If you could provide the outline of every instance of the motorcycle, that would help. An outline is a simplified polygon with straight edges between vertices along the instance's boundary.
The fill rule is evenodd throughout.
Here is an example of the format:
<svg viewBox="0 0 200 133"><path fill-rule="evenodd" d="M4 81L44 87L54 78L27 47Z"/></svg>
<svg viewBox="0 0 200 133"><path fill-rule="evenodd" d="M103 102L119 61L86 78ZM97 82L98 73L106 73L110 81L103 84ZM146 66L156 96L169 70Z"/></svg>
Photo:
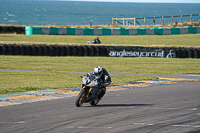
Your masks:
<svg viewBox="0 0 200 133"><path fill-rule="evenodd" d="M107 84L109 83L103 84L102 78L101 80L100 77L101 76L95 75L92 73L88 73L87 75L81 76L80 77L82 78L82 82L81 87L82 88L78 95L76 99L75 105L78 107L79 107L84 103L90 103L90 105L94 106L98 104L101 99L104 95L105 93L105 89L104 87L110 84Z"/></svg>

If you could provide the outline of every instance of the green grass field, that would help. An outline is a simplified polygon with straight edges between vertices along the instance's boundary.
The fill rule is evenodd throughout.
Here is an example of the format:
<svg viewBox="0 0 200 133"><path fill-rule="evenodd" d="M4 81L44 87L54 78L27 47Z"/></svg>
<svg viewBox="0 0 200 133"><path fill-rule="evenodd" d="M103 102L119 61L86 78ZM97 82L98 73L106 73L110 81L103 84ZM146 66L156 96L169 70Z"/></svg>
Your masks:
<svg viewBox="0 0 200 133"><path fill-rule="evenodd" d="M110 72L127 72L138 73L161 74L200 74L200 59L182 59L150 58L128 58L106 57L51 57L25 56L0 56L0 63L1 61L0 69L25 70L40 70L36 72L20 72L0 71L0 94L12 93L17 92L21 92L33 90L63 88L80 87L81 81L80 76L84 74L71 73L67 73L51 72L54 71L84 71L88 72L92 71L95 67L99 65L105 68ZM156 77L148 76L144 75L140 76L130 75L111 75L113 85L115 83L132 82L140 80L147 80L156 79Z"/></svg>
<svg viewBox="0 0 200 133"><path fill-rule="evenodd" d="M80 74L74 73L66 73L50 72L53 71L91 71L97 66L101 66L105 68L110 72L121 72L136 73L159 74L200 74L200 59L184 59L148 58L128 58L106 57L51 57L29 56L5 56L1 55L0 58L0 69L27 70L40 70L37 72L22 72L0 71L0 94L1 94L30 91L33 90L39 90L43 89L80 87L81 81ZM123 36L99 36L102 43L101 45L127 46L136 46L140 45L144 46L169 47L173 46L178 47L200 47L200 34L186 34L184 35L145 35ZM59 35L32 35L28 36L24 35L4 34L0 34L0 44L46 44L71 45L86 45L86 42L93 40L96 36L81 36ZM156 77L148 76L144 75L140 76L128 75L111 75L113 83L131 82L139 80L145 80L156 79Z"/></svg>
<svg viewBox="0 0 200 133"><path fill-rule="evenodd" d="M48 72L7 72L1 71L0 74L0 94L13 93L19 92L34 91L48 89L61 89L72 88L76 88L81 86L81 80L80 75L84 75L82 74L72 73L68 73ZM114 83L127 82L141 80L147 80L156 79L156 77L149 76L145 75L141 76L128 75L130 76L125 75L119 76L121 75L114 75L110 77L112 77L113 85Z"/></svg>
<svg viewBox="0 0 200 133"><path fill-rule="evenodd" d="M137 73L158 74L190 74L188 73L200 74L200 59L183 59L171 58L173 59L165 58L128 58L106 57L72 57L68 56L64 57L53 57L31 56L0 56L0 63L1 61L0 69L4 69L25 70L32 70L55 71L92 71L94 67L98 66L99 65L106 68L109 72L126 72Z"/></svg>
<svg viewBox="0 0 200 133"><path fill-rule="evenodd" d="M166 46L187 47L195 47L200 46L200 34L184 34L180 35L142 35L122 36L99 36L100 39L102 43L102 45L111 45L122 46L127 45L132 46L136 45L151 46ZM60 35L32 35L28 36L26 35L0 34L0 42L3 43L11 43L18 42L19 44L23 44L26 42L33 43L37 42L41 44L51 44L49 43L58 44L65 44L82 45L86 44L87 41L91 41L96 37L94 36L84 36Z"/></svg>

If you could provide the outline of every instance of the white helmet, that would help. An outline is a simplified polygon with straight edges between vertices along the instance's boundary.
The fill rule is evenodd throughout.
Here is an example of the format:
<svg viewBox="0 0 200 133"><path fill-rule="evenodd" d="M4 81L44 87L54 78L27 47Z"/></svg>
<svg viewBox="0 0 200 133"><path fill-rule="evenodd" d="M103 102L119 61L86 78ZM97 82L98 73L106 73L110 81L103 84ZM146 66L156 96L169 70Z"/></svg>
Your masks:
<svg viewBox="0 0 200 133"><path fill-rule="evenodd" d="M102 67L98 66L94 68L94 74L97 76L101 76L103 73Z"/></svg>

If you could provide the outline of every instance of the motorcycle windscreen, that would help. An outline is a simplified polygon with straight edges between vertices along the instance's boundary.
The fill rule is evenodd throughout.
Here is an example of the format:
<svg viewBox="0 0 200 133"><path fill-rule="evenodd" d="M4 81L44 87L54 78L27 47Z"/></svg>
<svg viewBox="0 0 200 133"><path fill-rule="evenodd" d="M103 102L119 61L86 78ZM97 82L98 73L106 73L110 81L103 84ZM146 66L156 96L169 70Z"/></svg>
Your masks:
<svg viewBox="0 0 200 133"><path fill-rule="evenodd" d="M97 73L93 74L95 75L95 77L97 80L100 79L100 75Z"/></svg>

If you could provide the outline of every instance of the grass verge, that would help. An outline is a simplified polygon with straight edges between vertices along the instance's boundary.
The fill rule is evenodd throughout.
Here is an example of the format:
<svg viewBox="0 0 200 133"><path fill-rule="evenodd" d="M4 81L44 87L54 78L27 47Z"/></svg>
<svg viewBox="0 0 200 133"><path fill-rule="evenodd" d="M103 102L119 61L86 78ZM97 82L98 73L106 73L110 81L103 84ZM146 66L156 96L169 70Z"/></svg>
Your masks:
<svg viewBox="0 0 200 133"><path fill-rule="evenodd" d="M81 81L80 76L84 74L72 73L67 73L51 72L54 71L83 71L87 72L92 71L95 67L99 65L105 68L110 72L128 72L137 73L160 74L200 74L200 59L181 59L173 58L175 59L157 58L128 58L106 57L57 57L23 56L0 56L0 63L1 61L0 69L26 70L41 70L36 72L30 72L0 71L0 94L12 93L19 92L24 92L34 90L50 89L59 88L65 88L80 87ZM149 76L145 75L140 76L132 75L111 75L113 84L116 83L132 82L140 80L147 80L156 79L156 77Z"/></svg>
<svg viewBox="0 0 200 133"><path fill-rule="evenodd" d="M80 87L81 83L81 78L79 76L83 74L72 73L68 73L48 72L20 72L0 71L0 94L4 94L21 92L34 91L48 89L56 89L73 88ZM147 80L156 79L156 77L149 76L145 75L140 76L132 75L111 75L113 83L112 84L116 83L131 82L137 81L140 80Z"/></svg>
<svg viewBox="0 0 200 133"><path fill-rule="evenodd" d="M187 47L199 47L200 41L200 34L182 34L180 35L141 35L121 36L101 36L99 37L102 43L102 45L127 46L166 46ZM43 44L60 44L65 45L69 44L74 45L86 45L87 40L88 41L92 41L95 37L96 36L79 35L81 36L65 35L29 35L31 36L23 35L4 34L0 34L0 39L2 44L7 43L11 43L26 44L27 42L31 44L38 44L36 43Z"/></svg>
<svg viewBox="0 0 200 133"><path fill-rule="evenodd" d="M141 57L133 58L128 58L106 57L75 57L71 56L61 57L52 57L32 56L0 56L0 63L1 61L0 69L4 69L27 70L32 70L55 71L91 71L97 66L101 66L105 68L110 72L127 72L136 73L159 74L169 74L167 75L174 74L200 74L200 59L192 59L186 58L188 59L168 58L139 58Z"/></svg>

